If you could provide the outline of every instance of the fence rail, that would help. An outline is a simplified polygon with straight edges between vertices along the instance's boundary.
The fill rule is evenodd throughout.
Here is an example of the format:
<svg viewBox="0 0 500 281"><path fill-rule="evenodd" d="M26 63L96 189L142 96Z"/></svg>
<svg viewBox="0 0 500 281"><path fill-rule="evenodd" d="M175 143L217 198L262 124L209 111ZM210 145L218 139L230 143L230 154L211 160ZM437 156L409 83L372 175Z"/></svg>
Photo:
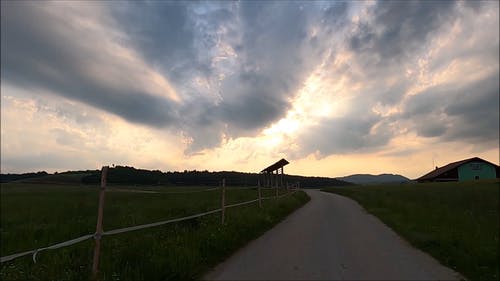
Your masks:
<svg viewBox="0 0 500 281"><path fill-rule="evenodd" d="M227 190L257 189L259 190L259 196L257 199L226 205L225 206L224 199L222 199L222 207L218 209L179 218L172 219L146 224L105 231L100 232L96 230L95 234L89 234L76 238L45 247L31 250L6 256L0 258L0 263L2 263L16 259L24 256L31 255L34 263L36 263L36 257L38 253L48 250L53 250L79 243L91 238L94 238L97 242L103 236L107 236L139 230L187 220L196 218L220 212L222 212L224 208L230 208L249 204L259 202L259 206L261 206L260 201L264 200L281 198L294 193L298 190L294 189L291 193L288 189L286 193L279 196L260 197L260 189L269 189L271 188L251 187L248 188L230 188ZM220 190L220 188L210 188L212 189L197 190L196 192L216 190ZM225 190L225 185L223 180L222 190ZM154 192L161 194L168 192ZM170 192L170 194L176 193L178 192ZM105 188L105 181L103 185ZM188 191L187 193L193 193Z"/></svg>
<svg viewBox="0 0 500 281"><path fill-rule="evenodd" d="M29 255L33 255L33 261L36 262L36 256L39 252L47 250L51 250L69 246L86 240L90 238L94 237L94 234L89 234L74 239L59 243L49 246L32 250L7 256L1 257L0 259L2 263L5 262L24 256Z"/></svg>
<svg viewBox="0 0 500 281"><path fill-rule="evenodd" d="M179 218L162 221L154 223L140 225L117 229L103 232L103 236L111 235L128 232L143 229L162 225L187 220L200 217L219 212L221 211L220 207L219 209L213 210L206 212L193 215Z"/></svg>

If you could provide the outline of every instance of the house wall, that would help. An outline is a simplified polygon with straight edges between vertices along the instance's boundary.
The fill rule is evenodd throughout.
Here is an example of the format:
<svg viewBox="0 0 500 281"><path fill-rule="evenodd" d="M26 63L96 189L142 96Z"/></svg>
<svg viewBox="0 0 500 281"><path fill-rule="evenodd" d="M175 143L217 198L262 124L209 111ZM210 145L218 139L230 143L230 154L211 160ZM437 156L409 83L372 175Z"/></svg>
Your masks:
<svg viewBox="0 0 500 281"><path fill-rule="evenodd" d="M496 168L492 165L487 163L481 162L469 162L458 167L458 181L474 180L477 175L481 179L496 179Z"/></svg>

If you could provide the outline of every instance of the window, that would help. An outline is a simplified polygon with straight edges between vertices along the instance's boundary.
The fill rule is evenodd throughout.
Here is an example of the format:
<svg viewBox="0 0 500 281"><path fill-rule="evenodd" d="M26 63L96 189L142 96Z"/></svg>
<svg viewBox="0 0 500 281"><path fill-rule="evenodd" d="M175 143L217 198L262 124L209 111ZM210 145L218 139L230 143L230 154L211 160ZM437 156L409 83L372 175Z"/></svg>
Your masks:
<svg viewBox="0 0 500 281"><path fill-rule="evenodd" d="M479 180L479 176L476 175L474 178L475 180Z"/></svg>
<svg viewBox="0 0 500 281"><path fill-rule="evenodd" d="M479 163L471 163L470 166L472 170L481 170L481 164Z"/></svg>

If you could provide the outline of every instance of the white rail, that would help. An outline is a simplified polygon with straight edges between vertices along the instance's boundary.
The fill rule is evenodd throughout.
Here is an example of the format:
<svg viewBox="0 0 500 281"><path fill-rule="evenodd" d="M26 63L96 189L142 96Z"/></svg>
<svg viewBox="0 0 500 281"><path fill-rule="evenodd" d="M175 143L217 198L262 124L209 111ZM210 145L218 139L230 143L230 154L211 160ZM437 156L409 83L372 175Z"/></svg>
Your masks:
<svg viewBox="0 0 500 281"><path fill-rule="evenodd" d="M91 238L95 238L97 234L89 234L77 238L45 247L31 250L6 256L0 258L0 263L2 263L13 260L17 258L29 255L33 255L33 260L36 264L36 258L37 254L43 251L56 249L69 246L86 240ZM142 229L173 223L200 217L216 213L222 211L222 208L217 209L184 217L166 220L158 222L153 223L134 226L112 230L103 232L102 236L112 235L129 232ZM255 199L248 201L242 202L229 205L225 205L225 208L235 207L250 204L259 201L259 199ZM278 196L280 198L295 193L296 191L288 193ZM262 197L261 200L268 199L272 199L277 197L272 196L270 197Z"/></svg>

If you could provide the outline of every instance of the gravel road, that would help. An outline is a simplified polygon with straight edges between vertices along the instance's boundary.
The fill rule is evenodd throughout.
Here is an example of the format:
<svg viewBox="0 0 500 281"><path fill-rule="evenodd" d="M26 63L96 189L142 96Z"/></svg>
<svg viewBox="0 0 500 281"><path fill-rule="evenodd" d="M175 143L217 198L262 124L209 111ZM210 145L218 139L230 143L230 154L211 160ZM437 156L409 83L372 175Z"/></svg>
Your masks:
<svg viewBox="0 0 500 281"><path fill-rule="evenodd" d="M379 220L365 211L359 204L348 198L315 190L306 190L312 200L269 231L240 250L205 276L205 280L459 280L464 278L450 269L439 264L436 260L419 250L415 249Z"/></svg>

